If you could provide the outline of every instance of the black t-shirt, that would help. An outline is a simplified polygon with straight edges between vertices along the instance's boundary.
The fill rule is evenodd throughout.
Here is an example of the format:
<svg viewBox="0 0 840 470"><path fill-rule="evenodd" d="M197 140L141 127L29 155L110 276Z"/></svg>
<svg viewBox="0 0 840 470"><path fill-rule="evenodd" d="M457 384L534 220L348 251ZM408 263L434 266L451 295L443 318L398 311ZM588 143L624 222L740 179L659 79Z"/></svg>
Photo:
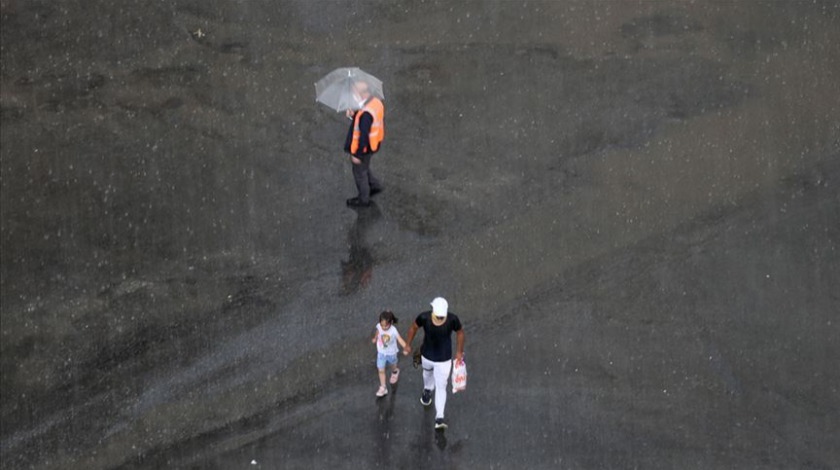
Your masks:
<svg viewBox="0 0 840 470"><path fill-rule="evenodd" d="M432 312L427 311L418 315L415 321L416 325L424 330L424 338L421 351L423 356L430 361L437 362L447 361L452 359L452 348L451 333L461 331L462 325L457 315L449 312L444 323L439 326L434 325L431 318Z"/></svg>

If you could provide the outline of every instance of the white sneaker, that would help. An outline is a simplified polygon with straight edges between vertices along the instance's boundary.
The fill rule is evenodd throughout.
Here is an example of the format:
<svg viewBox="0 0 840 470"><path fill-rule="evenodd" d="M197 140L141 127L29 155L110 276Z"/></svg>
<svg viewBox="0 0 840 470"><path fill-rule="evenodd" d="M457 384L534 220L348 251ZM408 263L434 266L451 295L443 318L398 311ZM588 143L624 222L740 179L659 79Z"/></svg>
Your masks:
<svg viewBox="0 0 840 470"><path fill-rule="evenodd" d="M383 397L388 394L388 391L386 387L382 386L381 385L376 393L377 398L378 397Z"/></svg>

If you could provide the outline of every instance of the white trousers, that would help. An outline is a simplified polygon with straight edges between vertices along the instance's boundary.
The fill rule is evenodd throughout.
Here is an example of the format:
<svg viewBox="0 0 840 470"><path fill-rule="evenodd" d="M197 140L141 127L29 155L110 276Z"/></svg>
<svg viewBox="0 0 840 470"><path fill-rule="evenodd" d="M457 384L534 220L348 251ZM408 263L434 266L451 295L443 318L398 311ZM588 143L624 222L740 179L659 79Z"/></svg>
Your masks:
<svg viewBox="0 0 840 470"><path fill-rule="evenodd" d="M452 360L440 362L433 362L422 356L424 389L435 391L434 401L436 412L436 418L444 418L444 411L447 397L447 393L446 389L451 371L452 365Z"/></svg>

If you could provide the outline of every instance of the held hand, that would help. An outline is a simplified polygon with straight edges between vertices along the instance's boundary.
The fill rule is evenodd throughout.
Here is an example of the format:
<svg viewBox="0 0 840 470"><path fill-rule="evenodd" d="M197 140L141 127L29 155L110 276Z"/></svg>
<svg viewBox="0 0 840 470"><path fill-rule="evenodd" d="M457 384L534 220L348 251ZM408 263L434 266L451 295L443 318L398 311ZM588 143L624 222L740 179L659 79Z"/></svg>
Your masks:
<svg viewBox="0 0 840 470"><path fill-rule="evenodd" d="M463 362L463 353L456 353L455 358L455 363L457 364Z"/></svg>
<svg viewBox="0 0 840 470"><path fill-rule="evenodd" d="M406 345L403 349L403 353L406 357L407 356L411 353L412 349L410 345Z"/></svg>
<svg viewBox="0 0 840 470"><path fill-rule="evenodd" d="M352 120L355 114L353 110L347 109L349 110L346 110L345 114L347 118Z"/></svg>

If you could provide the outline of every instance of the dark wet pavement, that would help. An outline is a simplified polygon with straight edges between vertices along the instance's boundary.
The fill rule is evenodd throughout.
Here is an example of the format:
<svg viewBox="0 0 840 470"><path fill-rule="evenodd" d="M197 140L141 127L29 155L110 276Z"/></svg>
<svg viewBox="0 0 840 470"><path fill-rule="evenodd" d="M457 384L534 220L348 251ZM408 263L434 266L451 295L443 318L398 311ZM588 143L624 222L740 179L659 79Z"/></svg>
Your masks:
<svg viewBox="0 0 840 470"><path fill-rule="evenodd" d="M2 0L0 254L2 468L834 468L840 467L839 317L840 241L840 2L392 2L171 2L137 6L102 1L30 2ZM433 412L420 406L421 377L404 358L401 382L390 396L376 401L375 352L368 337L382 308L396 311L401 331L437 295L445 296L466 325L469 388L448 400L446 434L432 430ZM341 151L347 120L315 103L313 82L337 66L357 65L385 81L388 137L372 166L387 187L367 212L343 207L354 191L349 165Z"/></svg>

